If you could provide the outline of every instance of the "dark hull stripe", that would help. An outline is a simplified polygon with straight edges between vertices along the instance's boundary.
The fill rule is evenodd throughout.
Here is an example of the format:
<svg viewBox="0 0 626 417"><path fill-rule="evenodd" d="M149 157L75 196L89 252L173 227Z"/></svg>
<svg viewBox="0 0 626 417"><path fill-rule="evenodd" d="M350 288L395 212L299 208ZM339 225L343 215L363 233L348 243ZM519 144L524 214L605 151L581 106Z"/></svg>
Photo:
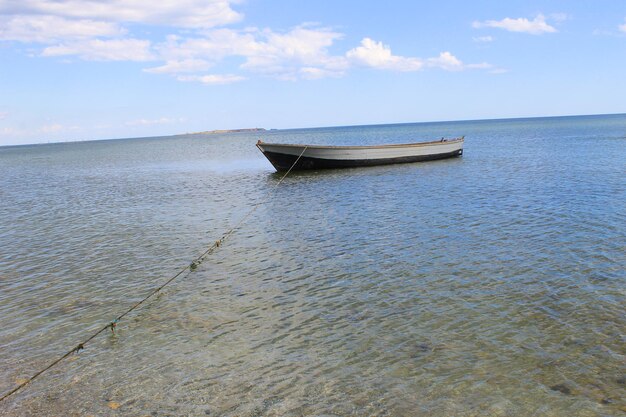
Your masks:
<svg viewBox="0 0 626 417"><path fill-rule="evenodd" d="M321 169L342 168L372 166L404 163L419 162L449 158L462 155L462 149L451 152L418 156L410 156L393 158L375 159L349 160L325 159L306 157L301 157L293 168L295 170L308 170ZM277 171L287 171L294 163L298 159L298 155L291 155L265 151L264 154Z"/></svg>

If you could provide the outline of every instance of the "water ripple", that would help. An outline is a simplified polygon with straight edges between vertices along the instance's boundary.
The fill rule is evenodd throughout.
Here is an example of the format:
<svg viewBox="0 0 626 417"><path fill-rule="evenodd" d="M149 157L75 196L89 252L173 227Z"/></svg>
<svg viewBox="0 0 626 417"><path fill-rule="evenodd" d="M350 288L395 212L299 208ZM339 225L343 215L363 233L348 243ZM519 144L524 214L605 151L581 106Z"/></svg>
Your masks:
<svg viewBox="0 0 626 417"><path fill-rule="evenodd" d="M387 126L266 132L263 140L279 142L353 143L406 142L415 137L467 134L464 158L430 163L338 171L294 173L277 189L278 178L252 145L259 138L245 135L130 140L0 149L0 316L0 391L5 392L129 307L187 263L236 222L257 202L262 203L253 218L200 267L121 322L116 333L107 333L0 406L0 415L338 415L563 416L622 415L626 408L625 294L626 236L624 116Z"/></svg>

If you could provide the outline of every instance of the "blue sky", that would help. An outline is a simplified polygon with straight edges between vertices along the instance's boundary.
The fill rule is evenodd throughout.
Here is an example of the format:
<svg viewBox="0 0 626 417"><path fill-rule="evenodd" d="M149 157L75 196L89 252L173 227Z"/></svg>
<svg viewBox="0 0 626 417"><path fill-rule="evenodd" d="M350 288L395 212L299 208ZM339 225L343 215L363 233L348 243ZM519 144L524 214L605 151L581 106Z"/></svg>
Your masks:
<svg viewBox="0 0 626 417"><path fill-rule="evenodd" d="M621 1L458 1L246 0L111 0L0 0L0 145L177 134L204 130L249 127L281 128L582 114L626 113L626 3Z"/></svg>

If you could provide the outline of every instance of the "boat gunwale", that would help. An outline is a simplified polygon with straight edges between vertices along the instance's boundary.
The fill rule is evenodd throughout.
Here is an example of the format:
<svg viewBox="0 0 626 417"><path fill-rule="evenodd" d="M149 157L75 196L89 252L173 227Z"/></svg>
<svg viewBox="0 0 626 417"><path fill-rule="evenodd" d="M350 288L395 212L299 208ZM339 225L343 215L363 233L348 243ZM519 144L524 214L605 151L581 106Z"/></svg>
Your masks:
<svg viewBox="0 0 626 417"><path fill-rule="evenodd" d="M259 148L264 145L277 146L296 148L301 148L305 147L309 149L335 149L339 150L368 149L382 149L389 148L412 147L430 146L462 142L464 142L464 136L443 141L440 140L424 142L397 144L369 145L348 145L344 146L340 145L317 145L295 144L272 143L259 141L256 144Z"/></svg>

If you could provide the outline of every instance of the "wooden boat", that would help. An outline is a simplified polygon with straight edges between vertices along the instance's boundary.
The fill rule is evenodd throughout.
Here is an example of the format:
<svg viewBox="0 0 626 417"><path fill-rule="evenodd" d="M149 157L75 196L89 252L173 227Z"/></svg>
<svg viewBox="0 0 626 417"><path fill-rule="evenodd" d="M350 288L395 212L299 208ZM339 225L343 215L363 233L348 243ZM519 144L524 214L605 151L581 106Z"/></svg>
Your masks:
<svg viewBox="0 0 626 417"><path fill-rule="evenodd" d="M403 163L427 161L460 156L463 152L464 137L452 139L442 139L435 141L404 144L396 144L369 146L327 146L265 143L259 140L256 145L259 149L278 171L287 171L293 166L293 170L303 170L368 166Z"/></svg>

